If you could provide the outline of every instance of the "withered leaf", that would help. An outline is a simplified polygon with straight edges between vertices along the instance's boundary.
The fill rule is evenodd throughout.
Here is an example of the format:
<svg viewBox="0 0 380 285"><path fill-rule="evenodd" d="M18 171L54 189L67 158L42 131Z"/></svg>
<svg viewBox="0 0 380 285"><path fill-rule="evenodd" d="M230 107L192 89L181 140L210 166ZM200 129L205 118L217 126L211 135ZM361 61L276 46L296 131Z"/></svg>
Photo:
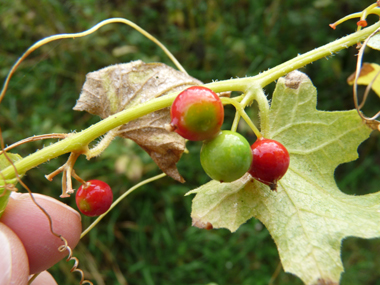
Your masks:
<svg viewBox="0 0 380 285"><path fill-rule="evenodd" d="M363 121L372 129L375 130L380 131L380 121L374 120L367 120Z"/></svg>
<svg viewBox="0 0 380 285"><path fill-rule="evenodd" d="M147 101L176 91L180 91L194 85L200 85L202 82L190 76L161 63L145 63L140 60L127 63L110 66L94 72L88 73L79 99L73 109L79 111L86 111L92 114L97 115L104 119L109 116L118 112L134 107ZM176 167L177 163L185 149L185 140L175 132L169 132L164 126L170 122L170 116L169 107L147 115L123 125L119 130L118 135L122 137L131 139L143 148L152 158L160 168L164 172L177 181L184 182Z"/></svg>

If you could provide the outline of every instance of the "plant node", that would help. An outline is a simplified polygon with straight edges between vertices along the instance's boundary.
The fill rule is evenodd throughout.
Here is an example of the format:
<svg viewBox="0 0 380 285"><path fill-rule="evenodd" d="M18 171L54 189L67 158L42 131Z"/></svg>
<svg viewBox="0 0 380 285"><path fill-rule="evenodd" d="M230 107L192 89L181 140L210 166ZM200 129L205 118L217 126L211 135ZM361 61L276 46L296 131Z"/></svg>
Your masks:
<svg viewBox="0 0 380 285"><path fill-rule="evenodd" d="M74 189L72 187L72 181L71 177L73 177L84 185L86 182L78 176L75 172L73 168L77 159L81 154L81 153L76 152L72 152L69 158L66 163L56 170L50 174L44 176L51 182L53 178L60 173L63 172L62 181L62 194L59 196L62 198L70 197L70 194L74 193Z"/></svg>

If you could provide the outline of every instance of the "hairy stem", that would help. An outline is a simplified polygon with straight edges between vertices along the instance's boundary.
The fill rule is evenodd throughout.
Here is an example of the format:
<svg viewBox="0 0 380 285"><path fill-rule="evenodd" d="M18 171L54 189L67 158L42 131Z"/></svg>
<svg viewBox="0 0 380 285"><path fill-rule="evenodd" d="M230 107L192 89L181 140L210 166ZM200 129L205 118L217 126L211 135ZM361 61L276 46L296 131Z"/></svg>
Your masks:
<svg viewBox="0 0 380 285"><path fill-rule="evenodd" d="M245 94L243 99L240 103L243 109L249 104L251 103L254 97L254 93L253 89L251 89ZM239 112L236 112L235 115L234 120L232 125L231 130L232 131L236 132L240 118L241 117Z"/></svg>
<svg viewBox="0 0 380 285"><path fill-rule="evenodd" d="M117 135L119 128L115 128L115 129L110 130L102 139L96 146L86 152L85 153L87 160L91 160L90 159L99 155L107 148L112 141Z"/></svg>
<svg viewBox="0 0 380 285"><path fill-rule="evenodd" d="M259 84L262 88L281 77L294 70L298 69L319 59L328 57L337 52L364 40L380 26L380 22L377 23L367 28L344 37L335 41L296 57L269 70L261 73L255 76L238 79L233 79L215 82L204 85L215 92L219 92L232 91L230 90L245 92L250 88L251 84Z"/></svg>
<svg viewBox="0 0 380 285"><path fill-rule="evenodd" d="M257 101L260 112L259 114L260 118L260 127L262 135L266 138L269 133L269 128L270 124L269 117L269 103L266 97L262 88L257 88L257 89L253 94L255 95L254 100L256 100Z"/></svg>
<svg viewBox="0 0 380 285"><path fill-rule="evenodd" d="M79 133L71 135L67 138L32 154L19 161L15 162L14 164L18 171L22 173L60 155L74 151L86 150L86 148L91 141L111 130L121 125L157 110L170 106L178 93L173 94L155 99L131 109L126 110L111 116L88 128ZM235 91L240 91L246 93L252 88L259 86L262 88L282 76L294 70L302 67L319 59L329 56L338 51L353 45L363 40L380 27L380 21L378 23L321 47L313 50L290 60L256 76L239 79L232 79L210 83L204 85L216 92ZM269 105L262 100L258 100L261 114L262 126L263 129L267 129L265 121L267 117L264 113ZM11 179L16 177L14 167L8 167L1 172L5 179Z"/></svg>
<svg viewBox="0 0 380 285"><path fill-rule="evenodd" d="M179 92L149 101L134 108L125 110L110 116L105 119L78 133L71 135L67 138L54 144L44 148L14 163L15 167L19 173L23 173L49 160L70 152L83 150L85 153L87 147L90 142L109 131L119 126L141 117L150 113L161 109L170 106ZM10 179L15 177L14 168L10 166L1 171L4 179Z"/></svg>

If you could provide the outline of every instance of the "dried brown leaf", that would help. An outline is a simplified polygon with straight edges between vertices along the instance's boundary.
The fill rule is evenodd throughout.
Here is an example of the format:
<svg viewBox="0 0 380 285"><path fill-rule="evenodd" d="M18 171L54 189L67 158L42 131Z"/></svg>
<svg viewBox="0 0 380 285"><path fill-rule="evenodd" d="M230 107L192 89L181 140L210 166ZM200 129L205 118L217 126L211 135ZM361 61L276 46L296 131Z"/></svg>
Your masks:
<svg viewBox="0 0 380 285"><path fill-rule="evenodd" d="M380 122L376 120L367 120L363 121L372 129L375 130L380 131Z"/></svg>
<svg viewBox="0 0 380 285"><path fill-rule="evenodd" d="M140 60L128 63L110 66L88 74L79 99L73 110L84 111L100 116L103 119L111 115L126 109L132 108L147 101L167 94L173 92L180 91L194 85L200 85L202 82L190 76L161 63L145 63ZM176 167L177 163L185 149L185 140L175 132L169 132L164 126L170 122L170 116L169 107L147 115L123 125L119 130L118 135L122 137L131 139L141 146L152 158L160 168L163 171L177 181L184 182Z"/></svg>

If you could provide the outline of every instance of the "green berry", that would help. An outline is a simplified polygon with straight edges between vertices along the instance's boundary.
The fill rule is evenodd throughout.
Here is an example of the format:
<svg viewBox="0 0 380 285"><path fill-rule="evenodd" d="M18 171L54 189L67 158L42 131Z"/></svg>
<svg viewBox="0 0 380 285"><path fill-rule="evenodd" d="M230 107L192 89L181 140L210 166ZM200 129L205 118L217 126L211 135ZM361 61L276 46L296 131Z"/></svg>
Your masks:
<svg viewBox="0 0 380 285"><path fill-rule="evenodd" d="M204 142L201 151L200 158L203 169L212 179L222 182L231 182L236 180L243 176L248 170L252 162L252 154L250 146L247 140L243 136L238 133L230 131L221 131L219 135L212 139Z"/></svg>

